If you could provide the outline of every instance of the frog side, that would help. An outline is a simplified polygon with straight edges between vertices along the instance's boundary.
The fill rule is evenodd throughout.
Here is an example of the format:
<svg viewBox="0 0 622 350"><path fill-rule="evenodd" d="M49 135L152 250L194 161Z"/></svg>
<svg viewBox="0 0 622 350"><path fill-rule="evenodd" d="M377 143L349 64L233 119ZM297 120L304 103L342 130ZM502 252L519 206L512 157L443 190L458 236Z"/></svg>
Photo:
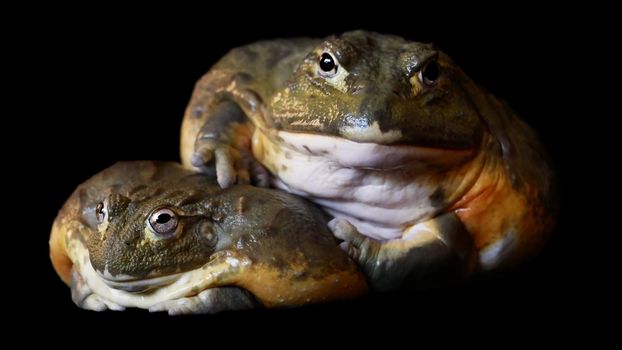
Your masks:
<svg viewBox="0 0 622 350"><path fill-rule="evenodd" d="M154 162L120 162L96 175L78 187L60 211L53 225L50 241L50 254L53 265L60 276L71 288L73 301L82 308L97 310L122 310L127 307L145 308L151 311L167 311L171 314L190 313L207 313L256 307L288 307L358 296L366 292L366 282L356 265L339 247L326 225L325 215L305 201L280 191L238 185L222 191L213 180L174 163Z"/></svg>
<svg viewBox="0 0 622 350"><path fill-rule="evenodd" d="M336 236L345 241L341 244L365 271L374 289L383 290L461 280L475 271L493 271L517 265L540 251L551 231L556 207L552 172L536 135L509 107L472 81L448 56L431 45L408 41L399 37L356 30L322 40L300 39L265 41L234 49L224 57L198 82L184 118L181 135L181 157L184 165L206 171L214 164L220 186L227 187L236 182L269 185L303 196L318 204L335 218L329 225Z"/></svg>

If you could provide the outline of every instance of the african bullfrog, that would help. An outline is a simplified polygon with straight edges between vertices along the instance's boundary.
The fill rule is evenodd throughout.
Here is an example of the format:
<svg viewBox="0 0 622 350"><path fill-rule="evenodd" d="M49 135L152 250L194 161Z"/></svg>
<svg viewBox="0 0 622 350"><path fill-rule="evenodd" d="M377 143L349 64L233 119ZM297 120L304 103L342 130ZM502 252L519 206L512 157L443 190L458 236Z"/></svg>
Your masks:
<svg viewBox="0 0 622 350"><path fill-rule="evenodd" d="M142 161L138 162L120 162L97 174L79 186L61 209L53 225L50 240L50 255L54 267L64 282L70 285L74 302L82 308L97 310L121 310L127 307L145 308L151 311L167 311L171 314L190 313L210 313L261 306L272 307L287 307L357 296L367 292L366 281L354 262L338 246L336 240L326 226L327 219L323 213L305 200L281 191L242 185L222 190L213 179L184 168L176 163Z"/></svg>
<svg viewBox="0 0 622 350"><path fill-rule="evenodd" d="M335 218L329 224L335 236L343 240L341 245L362 266L374 290L388 290L403 287L416 287L461 280L476 271L498 271L524 261L540 250L551 231L556 204L553 192L553 175L537 136L506 104L475 83L445 54L430 44L408 41L400 37L363 31L354 31L323 39L288 39L264 41L233 49L210 69L198 82L185 114L181 132L181 155L184 166L215 172L222 187L251 181L258 186L272 186L308 198Z"/></svg>

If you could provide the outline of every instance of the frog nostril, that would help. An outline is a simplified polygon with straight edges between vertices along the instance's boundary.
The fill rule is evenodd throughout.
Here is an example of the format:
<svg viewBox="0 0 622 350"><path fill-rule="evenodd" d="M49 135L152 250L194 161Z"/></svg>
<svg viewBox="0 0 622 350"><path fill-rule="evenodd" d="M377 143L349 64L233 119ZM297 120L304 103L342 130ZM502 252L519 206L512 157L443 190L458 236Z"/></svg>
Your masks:
<svg viewBox="0 0 622 350"><path fill-rule="evenodd" d="M380 91L378 87L379 86L377 86L373 84L354 84L350 90L351 95L352 94L364 94L369 95L376 94Z"/></svg>
<svg viewBox="0 0 622 350"><path fill-rule="evenodd" d="M362 91L363 90L363 86L357 85L358 86L353 86L351 90L350 91L351 94L356 94Z"/></svg>

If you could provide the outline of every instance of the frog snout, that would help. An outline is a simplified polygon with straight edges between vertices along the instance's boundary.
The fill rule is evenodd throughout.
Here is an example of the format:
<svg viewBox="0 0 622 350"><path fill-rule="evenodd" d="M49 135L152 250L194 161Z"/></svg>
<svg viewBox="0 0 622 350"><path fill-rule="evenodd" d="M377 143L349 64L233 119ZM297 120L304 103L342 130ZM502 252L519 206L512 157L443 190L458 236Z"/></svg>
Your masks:
<svg viewBox="0 0 622 350"><path fill-rule="evenodd" d="M391 105L393 104L394 97L393 93L389 92L389 96L385 93L377 95L368 95L362 99L359 105L358 111L352 112L341 118L341 124L339 129L341 137L357 142L370 142L382 144L391 144L401 141L402 135L400 130L391 127L393 118Z"/></svg>

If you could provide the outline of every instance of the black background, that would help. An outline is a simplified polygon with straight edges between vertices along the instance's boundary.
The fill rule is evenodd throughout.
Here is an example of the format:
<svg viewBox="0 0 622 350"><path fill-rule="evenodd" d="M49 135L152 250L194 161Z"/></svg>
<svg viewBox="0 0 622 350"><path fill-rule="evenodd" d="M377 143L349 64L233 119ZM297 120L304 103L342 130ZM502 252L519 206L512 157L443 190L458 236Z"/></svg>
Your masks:
<svg viewBox="0 0 622 350"><path fill-rule="evenodd" d="M570 121L579 114L577 79L584 73L576 63L576 47L589 44L591 36L575 29L575 21L565 17L563 9L541 12L518 8L492 9L467 15L459 9L451 15L439 10L413 8L375 9L364 14L318 3L303 17L298 9L280 8L289 14L258 19L248 7L216 11L190 8L182 15L136 11L101 12L92 10L79 15L41 16L12 27L11 36L16 46L17 60L25 66L14 91L22 97L16 119L24 123L21 142L15 147L28 191L17 199L30 229L20 236L29 247L25 256L21 250L13 251L13 261L19 261L18 278L25 292L15 293L10 300L21 313L61 331L70 325L71 333L85 333L113 326L117 335L134 336L137 328L151 332L175 330L179 334L196 330L208 332L259 329L268 337L278 337L284 332L310 340L319 335L334 334L345 340L369 335L383 340L393 333L421 336L451 328L472 330L470 339L502 334L516 340L553 332L558 324L565 333L585 308L579 301L592 286L589 268L585 266L583 228L573 220L575 194L570 194L573 161L582 156L579 148L574 147L580 126ZM554 238L539 257L520 270L488 280L476 280L457 288L370 296L353 301L288 310L265 310L208 316L173 318L140 310L99 313L80 310L71 303L69 289L57 278L49 262L47 241L51 224L59 208L79 183L116 161L145 159L178 160L179 131L183 113L196 80L230 48L261 39L300 36L320 37L359 28L400 35L416 41L433 41L475 80L509 102L525 120L537 130L551 154L561 191L561 210ZM19 39L20 31L34 30L26 39Z"/></svg>

